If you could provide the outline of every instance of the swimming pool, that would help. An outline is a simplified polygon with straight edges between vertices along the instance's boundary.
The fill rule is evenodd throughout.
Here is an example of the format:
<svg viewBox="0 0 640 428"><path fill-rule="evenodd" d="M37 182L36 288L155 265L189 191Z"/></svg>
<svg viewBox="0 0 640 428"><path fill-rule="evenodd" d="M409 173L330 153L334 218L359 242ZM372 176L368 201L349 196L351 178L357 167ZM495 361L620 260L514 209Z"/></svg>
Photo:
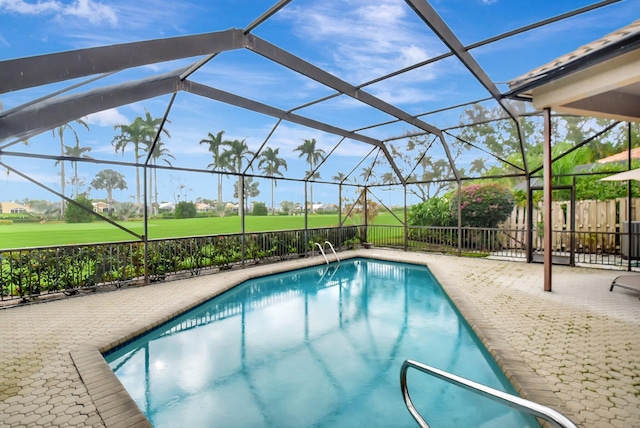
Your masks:
<svg viewBox="0 0 640 428"><path fill-rule="evenodd" d="M337 265L313 267L248 281L106 356L107 361L134 400L154 426L227 427L333 427L350 426L412 427L416 425L405 407L399 387L399 371L403 360L411 358L507 392L515 391L463 319L459 315L427 268L423 266L356 258ZM409 379L413 401L432 427L504 426L523 427L538 426L534 419L428 376L410 372Z"/></svg>

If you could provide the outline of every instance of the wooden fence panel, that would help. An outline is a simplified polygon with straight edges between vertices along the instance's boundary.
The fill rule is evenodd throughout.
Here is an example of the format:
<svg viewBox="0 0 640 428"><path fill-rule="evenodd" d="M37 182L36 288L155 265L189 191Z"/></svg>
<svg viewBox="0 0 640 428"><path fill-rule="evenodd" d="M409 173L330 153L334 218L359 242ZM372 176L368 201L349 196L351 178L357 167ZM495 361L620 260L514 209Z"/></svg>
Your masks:
<svg viewBox="0 0 640 428"><path fill-rule="evenodd" d="M584 200L576 201L575 214L576 252L615 252L619 246L618 237L614 234L623 232L623 224L628 220L628 198L617 198L619 199L601 201L595 200ZM553 249L557 251L568 251L570 247L570 235L564 232L571 230L571 210L570 201L552 201L552 225L554 232L552 239ZM510 248L522 247L525 241L526 217L526 208L515 206L509 218L499 227L513 231L509 233L502 234L501 243L503 247ZM542 250L543 242L542 234L543 216L543 205L541 201L533 210L533 224L534 232L532 245L535 249ZM640 210L635 209L640 203L640 198L633 198L632 203L632 221L640 221Z"/></svg>

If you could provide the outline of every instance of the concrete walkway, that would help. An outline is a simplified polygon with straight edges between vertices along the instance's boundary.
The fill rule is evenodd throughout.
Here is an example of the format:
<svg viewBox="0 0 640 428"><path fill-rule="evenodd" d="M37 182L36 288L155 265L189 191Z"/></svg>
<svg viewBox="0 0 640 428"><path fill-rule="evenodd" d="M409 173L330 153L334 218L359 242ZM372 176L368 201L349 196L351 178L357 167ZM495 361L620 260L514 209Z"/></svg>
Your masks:
<svg viewBox="0 0 640 428"><path fill-rule="evenodd" d="M543 293L542 266L523 263L389 251L374 249L345 253L340 256L369 256L427 264L523 395L559 409L581 427L640 427L640 293L618 288L609 293L610 282L622 272L554 266L553 293ZM167 320L247 278L323 262L319 257L236 270L184 280L4 309L0 310L0 427L112 427L149 426L97 352L111 348Z"/></svg>

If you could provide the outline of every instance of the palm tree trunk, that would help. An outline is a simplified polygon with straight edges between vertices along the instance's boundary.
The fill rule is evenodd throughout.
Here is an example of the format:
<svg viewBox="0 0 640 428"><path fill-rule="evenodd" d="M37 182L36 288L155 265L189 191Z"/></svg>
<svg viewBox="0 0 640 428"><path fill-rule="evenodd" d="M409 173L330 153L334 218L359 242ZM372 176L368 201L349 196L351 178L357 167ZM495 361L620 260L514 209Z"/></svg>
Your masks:
<svg viewBox="0 0 640 428"><path fill-rule="evenodd" d="M271 188L271 209L272 215L275 215L274 204L274 189L275 179L272 179Z"/></svg>
<svg viewBox="0 0 640 428"><path fill-rule="evenodd" d="M78 171L78 166L77 161L74 165L74 172L75 190L75 197L78 197L79 195L79 190Z"/></svg>
<svg viewBox="0 0 640 428"><path fill-rule="evenodd" d="M155 209L155 215L158 215L159 211L158 196L157 175L157 169L154 168L154 196L155 202L153 208L154 211ZM154 165L157 165L157 161L154 160Z"/></svg>
<svg viewBox="0 0 640 428"><path fill-rule="evenodd" d="M139 207L140 203L140 180L139 169L137 165L136 168L136 203ZM139 159L138 149L138 145L136 142L134 151L136 164L137 164Z"/></svg>

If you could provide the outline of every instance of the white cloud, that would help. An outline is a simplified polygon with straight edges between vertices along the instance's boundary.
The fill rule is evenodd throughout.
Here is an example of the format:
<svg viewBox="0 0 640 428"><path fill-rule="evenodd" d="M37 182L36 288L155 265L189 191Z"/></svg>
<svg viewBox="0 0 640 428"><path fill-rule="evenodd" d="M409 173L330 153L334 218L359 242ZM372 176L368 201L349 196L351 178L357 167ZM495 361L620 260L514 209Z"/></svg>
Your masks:
<svg viewBox="0 0 640 428"><path fill-rule="evenodd" d="M280 13L286 18L296 23L295 28L301 38L319 47L313 51L317 53L324 53L325 57L313 61L318 65L353 84L361 84L381 76L425 60L441 52L440 43L421 22L416 21L407 5L399 0L383 0L373 3L350 1L351 9L345 8L343 2L327 0L310 7L285 9ZM401 75L385 82L388 92L393 92L395 88L416 86L436 78L436 69L432 66L427 71L421 69L422 73L414 73L410 82Z"/></svg>
<svg viewBox="0 0 640 428"><path fill-rule="evenodd" d="M117 11L113 7L91 0L75 0L71 3L67 4L54 0L30 2L23 0L0 0L0 11L25 15L40 15L53 14L60 18L67 16L83 19L94 25L105 22L113 26L117 25L118 21Z"/></svg>
<svg viewBox="0 0 640 428"><path fill-rule="evenodd" d="M64 8L62 12L63 14L88 20L91 24L99 24L103 22L107 22L113 26L117 25L118 21L118 17L116 13L116 10L109 6L89 0L77 0L72 4Z"/></svg>
<svg viewBox="0 0 640 428"><path fill-rule="evenodd" d="M484 5L489 5L497 3L498 0L481 0L481 3Z"/></svg>
<svg viewBox="0 0 640 428"><path fill-rule="evenodd" d="M54 12L59 12L63 7L59 1L39 1L35 3L31 3L21 0L0 0L0 10L12 13L31 15L36 15Z"/></svg>
<svg viewBox="0 0 640 428"><path fill-rule="evenodd" d="M87 122L89 125L106 126L112 126L118 124L129 123L129 120L115 108L107 110L91 114L87 118Z"/></svg>

